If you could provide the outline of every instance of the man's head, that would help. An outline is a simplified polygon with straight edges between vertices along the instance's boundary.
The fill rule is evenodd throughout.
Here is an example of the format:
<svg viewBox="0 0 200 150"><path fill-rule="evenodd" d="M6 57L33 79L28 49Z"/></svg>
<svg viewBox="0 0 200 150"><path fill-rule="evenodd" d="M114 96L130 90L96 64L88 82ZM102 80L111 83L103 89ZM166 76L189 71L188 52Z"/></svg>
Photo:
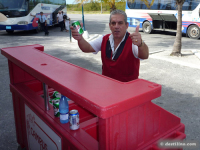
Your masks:
<svg viewBox="0 0 200 150"><path fill-rule="evenodd" d="M110 15L110 19L109 24L110 30L111 30L115 40L116 37L117 38L122 39L124 36L128 27L127 16L125 12L121 10L113 10Z"/></svg>
<svg viewBox="0 0 200 150"><path fill-rule="evenodd" d="M43 12L40 12L41 17L43 14Z"/></svg>
<svg viewBox="0 0 200 150"><path fill-rule="evenodd" d="M61 11L57 12L60 14L61 14Z"/></svg>

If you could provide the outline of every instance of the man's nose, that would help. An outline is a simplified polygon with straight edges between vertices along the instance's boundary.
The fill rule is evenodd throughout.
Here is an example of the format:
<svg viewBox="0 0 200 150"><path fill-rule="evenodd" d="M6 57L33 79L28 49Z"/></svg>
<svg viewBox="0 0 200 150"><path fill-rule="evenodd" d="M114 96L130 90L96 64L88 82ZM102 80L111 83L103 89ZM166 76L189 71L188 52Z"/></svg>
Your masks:
<svg viewBox="0 0 200 150"><path fill-rule="evenodd" d="M118 28L119 26L118 22L117 24L116 22L115 27Z"/></svg>

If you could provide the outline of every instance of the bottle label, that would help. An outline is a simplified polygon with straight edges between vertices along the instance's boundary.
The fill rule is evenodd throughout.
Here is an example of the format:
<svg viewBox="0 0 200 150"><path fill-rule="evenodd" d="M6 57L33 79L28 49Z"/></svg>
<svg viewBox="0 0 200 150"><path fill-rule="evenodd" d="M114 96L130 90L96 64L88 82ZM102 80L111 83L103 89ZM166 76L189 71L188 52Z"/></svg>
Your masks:
<svg viewBox="0 0 200 150"><path fill-rule="evenodd" d="M69 118L69 114L67 113L60 113L60 120L67 120Z"/></svg>

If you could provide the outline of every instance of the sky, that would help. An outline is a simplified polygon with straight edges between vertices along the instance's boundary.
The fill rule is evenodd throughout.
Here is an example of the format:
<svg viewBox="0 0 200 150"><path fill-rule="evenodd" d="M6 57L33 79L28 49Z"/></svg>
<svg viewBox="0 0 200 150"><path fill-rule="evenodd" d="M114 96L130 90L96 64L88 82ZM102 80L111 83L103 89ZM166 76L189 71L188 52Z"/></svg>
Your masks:
<svg viewBox="0 0 200 150"><path fill-rule="evenodd" d="M69 4L74 4L76 3L72 3L76 0L66 0L66 3Z"/></svg>

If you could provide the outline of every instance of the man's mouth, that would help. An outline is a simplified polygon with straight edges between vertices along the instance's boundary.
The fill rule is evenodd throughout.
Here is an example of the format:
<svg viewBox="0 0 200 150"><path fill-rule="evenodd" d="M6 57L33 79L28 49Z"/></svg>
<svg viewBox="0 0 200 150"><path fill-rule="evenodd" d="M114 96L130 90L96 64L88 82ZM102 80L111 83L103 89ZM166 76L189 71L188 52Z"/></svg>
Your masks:
<svg viewBox="0 0 200 150"><path fill-rule="evenodd" d="M114 31L114 33L119 33L121 31Z"/></svg>

